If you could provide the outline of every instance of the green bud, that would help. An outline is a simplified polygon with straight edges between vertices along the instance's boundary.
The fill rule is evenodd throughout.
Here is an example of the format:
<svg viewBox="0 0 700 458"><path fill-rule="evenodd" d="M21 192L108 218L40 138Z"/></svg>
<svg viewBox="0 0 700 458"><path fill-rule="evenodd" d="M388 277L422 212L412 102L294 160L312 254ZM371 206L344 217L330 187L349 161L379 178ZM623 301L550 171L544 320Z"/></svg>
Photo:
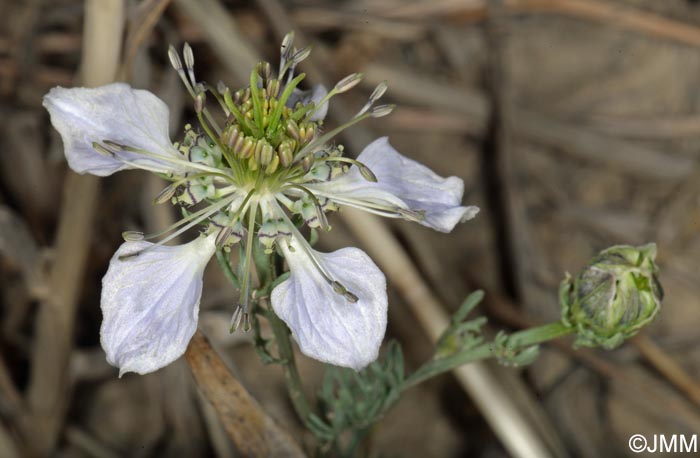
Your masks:
<svg viewBox="0 0 700 458"><path fill-rule="evenodd" d="M656 256L656 245L652 243L639 247L635 247L623 245L611 247L602 251L574 278L567 274L560 286L560 302L563 323L576 328L577 334L575 345L592 347L601 346L607 349L615 348L653 320L659 311L663 295L663 291L657 277L658 268L654 261Z"/></svg>

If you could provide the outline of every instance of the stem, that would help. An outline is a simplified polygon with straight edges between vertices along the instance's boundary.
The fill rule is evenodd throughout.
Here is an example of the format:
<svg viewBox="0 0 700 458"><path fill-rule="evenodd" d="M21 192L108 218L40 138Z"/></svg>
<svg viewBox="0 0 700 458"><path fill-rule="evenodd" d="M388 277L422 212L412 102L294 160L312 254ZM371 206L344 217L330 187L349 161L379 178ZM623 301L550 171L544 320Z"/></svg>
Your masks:
<svg viewBox="0 0 700 458"><path fill-rule="evenodd" d="M223 272L229 281L233 284L235 288L240 290L240 283L237 277L233 271L230 265L229 255L222 249L218 249L216 252L216 257Z"/></svg>
<svg viewBox="0 0 700 458"><path fill-rule="evenodd" d="M509 342L513 344L516 347L522 348L538 344L571 334L576 330L572 327L568 326L559 321L558 321L513 333L509 338Z"/></svg>
<svg viewBox="0 0 700 458"><path fill-rule="evenodd" d="M492 342L485 342L465 352L460 352L454 355L430 361L420 368L404 381L402 391L418 384L441 373L449 371L465 364L494 357L494 346ZM574 327L569 327L560 322L553 322L548 324L514 333L509 337L508 344L514 349L522 349L564 336L575 332Z"/></svg>
<svg viewBox="0 0 700 458"><path fill-rule="evenodd" d="M278 349L279 355L283 369L286 383L289 395L294 407L295 411L306 427L310 429L308 419L313 412L310 404L304 393L300 375L297 368L288 329L285 323L271 310L266 316L271 326Z"/></svg>
<svg viewBox="0 0 700 458"><path fill-rule="evenodd" d="M269 307L260 307L270 324L278 350L278 358L284 373L288 393L297 414L307 428L313 430L308 418L314 413L310 403L304 393L303 386L296 364L289 330L285 323ZM278 279L276 262L279 258L275 255L256 257L254 264L260 278L264 278L264 272L268 273L267 281L270 286ZM265 289L268 285L261 285Z"/></svg>

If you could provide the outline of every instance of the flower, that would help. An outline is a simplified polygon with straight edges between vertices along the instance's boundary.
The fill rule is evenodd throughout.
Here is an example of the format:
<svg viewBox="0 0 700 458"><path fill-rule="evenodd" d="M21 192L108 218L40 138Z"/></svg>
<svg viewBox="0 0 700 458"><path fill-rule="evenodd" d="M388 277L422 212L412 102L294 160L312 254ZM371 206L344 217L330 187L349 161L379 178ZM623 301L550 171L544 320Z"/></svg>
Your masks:
<svg viewBox="0 0 700 458"><path fill-rule="evenodd" d="M283 42L279 73L273 74L269 63L260 63L252 70L249 87L233 92L222 83L214 87L195 79L192 49L184 45L184 64L172 46L168 56L193 99L201 130L187 124L182 142L172 143L168 135L168 107L154 95L119 82L94 89L54 87L44 98L44 104L63 140L68 163L75 172L105 176L124 169L142 169L157 173L171 182L155 200L159 203L170 202L183 208L187 216L165 231L148 235L138 232L124 232L125 243L116 251L103 280L101 342L110 363L124 372L148 373L165 366L183 354L196 328L204 267L217 249L227 251L239 242L244 250L240 301L233 314L231 328L248 327L253 246L257 243L269 254L276 250L285 258L291 274L271 291L271 308L288 325L302 352L318 360L359 370L375 359L386 328L387 303L386 282L382 272L363 251L352 247L325 254L314 250L299 228L304 224L312 229L330 230L325 213L349 205L383 216L410 220L447 233L459 222L472 218L479 209L461 205L463 182L455 177L444 178L397 152L384 137L373 142L355 159L344 156L343 146L328 143L339 131L364 119L388 115L393 105L374 105L387 89L383 82L375 90L364 107L348 123L327 132L321 131L330 98L357 85L362 75L352 73L328 91L320 85L306 92L297 88L305 74L294 75L295 66L308 55L308 48L295 50L290 33ZM199 237L183 245L166 247L166 243L194 226L202 229ZM213 97L224 113L223 127L207 107L207 97Z"/></svg>

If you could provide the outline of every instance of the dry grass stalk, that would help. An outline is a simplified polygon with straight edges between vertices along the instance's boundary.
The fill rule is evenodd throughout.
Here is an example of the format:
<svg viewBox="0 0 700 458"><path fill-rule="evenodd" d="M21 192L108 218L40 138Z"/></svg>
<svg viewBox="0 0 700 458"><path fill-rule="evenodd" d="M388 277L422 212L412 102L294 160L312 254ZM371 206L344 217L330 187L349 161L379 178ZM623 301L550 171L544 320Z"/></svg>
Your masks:
<svg viewBox="0 0 700 458"><path fill-rule="evenodd" d="M35 343L31 371L31 380L28 390L28 402L33 418L31 430L25 432L28 444L38 455L47 456L56 443L67 408L71 391L68 369L72 349L75 315L81 291L84 270L90 246L94 215L97 205L99 190L99 178L91 176L79 176L69 171L64 186L63 201L55 244L55 260L49 275L48 284L50 295L42 305L37 318ZM124 21L124 2L120 0L87 0L85 6L84 42L82 68L82 83L86 86L99 86L113 81L118 67Z"/></svg>
<svg viewBox="0 0 700 458"><path fill-rule="evenodd" d="M199 330L191 341L185 355L196 381L204 395L215 409L229 436L243 457L301 457L305 456L298 444L270 417L265 413L257 402L231 373L216 353L204 335Z"/></svg>

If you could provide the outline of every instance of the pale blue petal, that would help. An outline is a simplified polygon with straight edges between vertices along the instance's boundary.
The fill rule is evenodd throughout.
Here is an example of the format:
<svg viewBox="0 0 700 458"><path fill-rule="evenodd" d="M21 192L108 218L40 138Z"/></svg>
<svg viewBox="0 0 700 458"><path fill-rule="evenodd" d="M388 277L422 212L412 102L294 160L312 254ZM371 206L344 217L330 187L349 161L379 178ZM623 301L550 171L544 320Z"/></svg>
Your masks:
<svg viewBox="0 0 700 458"><path fill-rule="evenodd" d="M124 159L136 162L165 173L177 168L166 161L152 159L132 153L121 153L116 157L110 157L97 153L92 146L93 142L108 140L168 157L179 157L170 140L168 132L169 110L165 103L148 91L135 89L124 83L115 83L97 88L69 88L55 87L44 97L43 104L50 114L52 124L61 135L64 144L65 154L70 167L76 172L104 176L133 166L124 163Z"/></svg>
<svg viewBox="0 0 700 458"><path fill-rule="evenodd" d="M442 232L449 232L459 223L473 218L479 211L477 206L461 206L464 189L464 183L460 178L453 176L446 178L441 177L425 166L398 153L389 143L387 136L376 140L366 147L357 159L371 170L377 178L377 183L369 182L363 178L356 167L352 167L347 174L327 182L307 185L310 190L318 190L330 197L345 198L400 207L424 212L425 218L420 224Z"/></svg>
<svg viewBox="0 0 700 458"><path fill-rule="evenodd" d="M290 277L273 290L271 300L274 311L290 327L294 338L305 355L326 363L360 370L376 359L385 333L387 320L387 304L386 281L382 272L364 252L356 248L346 248L327 254L314 252L328 273L360 299L354 303L334 291L317 270L308 256L293 240L290 249L285 242L280 245L290 269Z"/></svg>
<svg viewBox="0 0 700 458"><path fill-rule="evenodd" d="M133 253L153 245L148 242L124 242L113 257L103 281L101 300L103 319L101 329L101 344L107 355L107 361L120 369L120 375L127 372L146 374L168 365L184 353L191 338L196 330L202 286L203 269L215 251L214 235L202 237L184 245L156 247L138 256L119 260L119 256Z"/></svg>

